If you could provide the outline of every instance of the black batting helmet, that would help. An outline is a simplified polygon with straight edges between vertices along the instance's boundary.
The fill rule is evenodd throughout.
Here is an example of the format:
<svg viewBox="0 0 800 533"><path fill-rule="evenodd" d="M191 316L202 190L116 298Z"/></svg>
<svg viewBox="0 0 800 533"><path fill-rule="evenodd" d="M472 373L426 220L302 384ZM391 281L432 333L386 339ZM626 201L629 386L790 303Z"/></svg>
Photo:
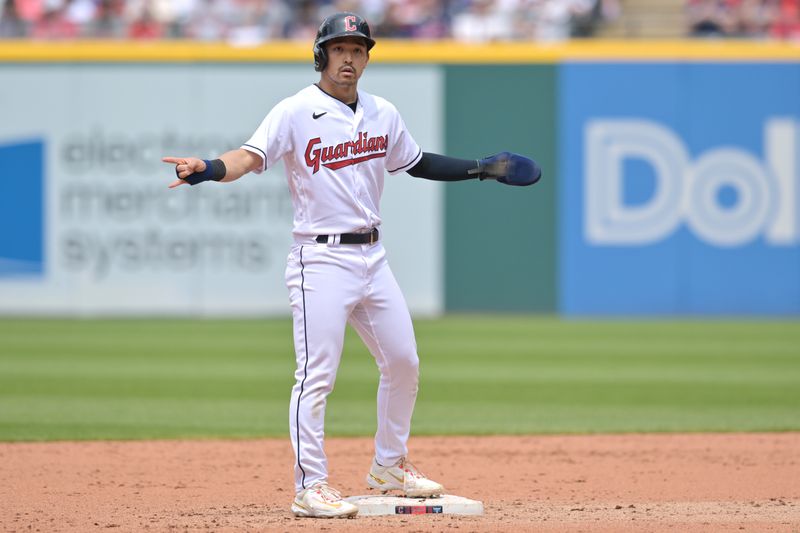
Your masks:
<svg viewBox="0 0 800 533"><path fill-rule="evenodd" d="M349 12L340 12L327 17L322 23L319 28L313 45L314 61L315 71L323 71L327 63L327 53L323 45L328 41L336 38L345 37L359 37L365 40L368 52L375 45L375 41L371 37L370 29L366 21L359 15Z"/></svg>

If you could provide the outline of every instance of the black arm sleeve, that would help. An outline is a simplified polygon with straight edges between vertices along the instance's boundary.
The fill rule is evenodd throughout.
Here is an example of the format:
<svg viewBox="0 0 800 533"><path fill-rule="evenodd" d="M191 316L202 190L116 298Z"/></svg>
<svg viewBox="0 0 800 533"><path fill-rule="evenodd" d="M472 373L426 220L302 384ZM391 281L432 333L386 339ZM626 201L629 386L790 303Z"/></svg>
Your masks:
<svg viewBox="0 0 800 533"><path fill-rule="evenodd" d="M454 158L437 154L424 152L419 162L406 172L412 176L431 180L442 181L456 181L479 178L479 173L468 174L468 170L475 170L478 166L477 160L469 160Z"/></svg>

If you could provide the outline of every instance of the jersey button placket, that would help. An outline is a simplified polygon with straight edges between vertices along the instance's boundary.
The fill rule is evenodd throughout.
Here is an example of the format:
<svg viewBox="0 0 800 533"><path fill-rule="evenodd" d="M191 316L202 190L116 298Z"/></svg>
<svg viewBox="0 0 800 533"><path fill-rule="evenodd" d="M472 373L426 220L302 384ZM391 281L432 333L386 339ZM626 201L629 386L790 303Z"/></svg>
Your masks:
<svg viewBox="0 0 800 533"><path fill-rule="evenodd" d="M372 226L373 222L371 215L365 205L364 201L366 194L364 187L357 168L358 164L350 166L354 196L364 215L365 226L369 228ZM363 106L358 105L354 113L351 132L351 139L356 140L359 133L359 127L363 121ZM358 157L354 153L352 157Z"/></svg>

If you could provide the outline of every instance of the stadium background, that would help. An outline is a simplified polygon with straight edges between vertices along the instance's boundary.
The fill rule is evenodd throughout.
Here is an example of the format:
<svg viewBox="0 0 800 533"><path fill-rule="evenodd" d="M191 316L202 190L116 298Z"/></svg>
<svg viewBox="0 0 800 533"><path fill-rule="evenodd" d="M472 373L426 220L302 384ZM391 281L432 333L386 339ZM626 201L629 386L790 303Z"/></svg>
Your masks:
<svg viewBox="0 0 800 533"><path fill-rule="evenodd" d="M561 18L560 33L537 32L547 5L569 2L370 2L380 40L362 86L398 104L414 136L426 150L473 158L508 149L537 158L546 172L542 182L527 190L487 183L440 184L401 176L389 177L383 207L386 247L418 325L420 344L432 368L422 373L433 396L422 396L418 431L436 433L438 417L465 385L483 393L473 410L459 409L447 432L605 431L677 429L797 429L797 316L800 306L800 99L800 53L791 40L797 2L575 2L592 8L590 19ZM169 19L179 4L124 3L122 12L88 11L112 4L73 1L25 4L10 0L0 16L0 62L0 158L5 193L0 200L0 283L2 410L5 439L228 434L224 423L237 418L235 434L281 434L292 362L283 271L292 213L280 168L231 184L166 190L171 171L158 160L167 153L210 156L239 145L276 101L316 79L310 61L307 17L345 6L342 2L243 2L225 22L236 31L251 10L272 7L255 25L265 31L189 35L193 18ZM355 364L348 396L359 415L332 421L332 433L368 434L374 371L367 357L346 356L341 380ZM491 414L530 404L562 415L487 422ZM147 32L125 33L148 8L158 8ZM104 34L89 13L112 14L114 34ZM292 13L278 33L268 23L286 8ZM152 427L142 421L158 412L172 413ZM187 329L204 343L180 343ZM364 352L357 342L349 341L347 354ZM621 414L647 406L637 418ZM406 24L386 23L416 13ZM714 40L674 39L714 35Z"/></svg>
<svg viewBox="0 0 800 533"><path fill-rule="evenodd" d="M424 365L415 434L797 430L798 420L800 269L798 238L800 58L796 47L784 43L574 42L542 47L525 43L470 45L384 41L376 51L363 87L395 101L424 149L465 157L509 149L539 159L546 177L532 189L515 189L491 183L436 184L403 176L388 177L383 208L387 248L414 315ZM291 42L253 48L184 43L14 43L0 45L0 96L0 161L7 192L2 198L2 311L0 427L9 440L283 435L293 359L282 272L292 217L280 169L227 185L166 190L171 170L158 161L165 152L211 154L239 145L274 102L314 79L307 46ZM350 331L338 386L331 398L330 435L367 435L373 429L374 364Z"/></svg>
<svg viewBox="0 0 800 533"><path fill-rule="evenodd" d="M476 158L506 149L535 157L545 169L545 179L534 189L517 190L472 181L451 186L391 176L383 204L387 245L413 311L425 317L448 311L518 311L584 315L796 315L800 309L800 162L798 51L790 44L649 43L631 47L623 43L567 44L542 48L525 44L468 45L383 42L363 86L396 102L424 150ZM239 145L274 103L315 78L307 68L306 48L295 44L249 49L179 43L92 46L80 43L0 45L3 85L0 157L11 192L2 199L2 225L16 228L1 239L2 314L89 316L154 314L227 316L287 314L281 273L290 231L290 204L280 168L223 189L212 186L167 192L161 154L192 153L207 157Z"/></svg>

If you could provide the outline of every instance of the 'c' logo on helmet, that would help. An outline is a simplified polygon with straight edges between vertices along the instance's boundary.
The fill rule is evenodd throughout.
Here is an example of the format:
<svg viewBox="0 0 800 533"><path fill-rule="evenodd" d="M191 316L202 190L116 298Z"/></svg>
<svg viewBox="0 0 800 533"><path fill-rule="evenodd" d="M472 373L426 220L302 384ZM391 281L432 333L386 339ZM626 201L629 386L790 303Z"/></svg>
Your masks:
<svg viewBox="0 0 800 533"><path fill-rule="evenodd" d="M357 27L355 23L357 19L355 16L346 16L344 19L345 26L345 30L349 32L353 32L357 31Z"/></svg>

